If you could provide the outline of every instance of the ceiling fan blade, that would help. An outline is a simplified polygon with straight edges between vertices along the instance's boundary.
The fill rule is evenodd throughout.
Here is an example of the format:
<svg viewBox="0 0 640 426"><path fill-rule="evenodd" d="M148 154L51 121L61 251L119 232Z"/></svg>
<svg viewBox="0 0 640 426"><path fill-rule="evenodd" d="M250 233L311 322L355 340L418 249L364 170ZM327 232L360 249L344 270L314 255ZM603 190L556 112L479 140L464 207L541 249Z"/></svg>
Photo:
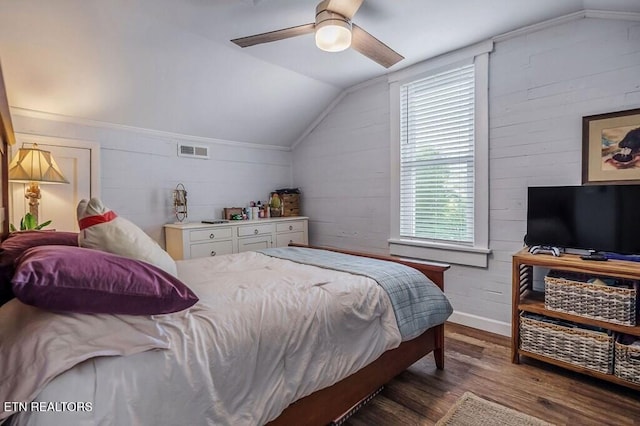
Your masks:
<svg viewBox="0 0 640 426"><path fill-rule="evenodd" d="M255 35L230 40L232 42L241 47L247 47L259 44L271 42L294 37L307 34L314 32L315 23L311 23L302 25Z"/></svg>
<svg viewBox="0 0 640 426"><path fill-rule="evenodd" d="M357 25L353 24L352 27L352 40L351 47L357 51L383 66L388 68L405 58L393 50Z"/></svg>
<svg viewBox="0 0 640 426"><path fill-rule="evenodd" d="M362 4L364 0L326 0L321 3L322 7L323 11L325 9L339 14L351 20ZM317 8L321 7L319 4Z"/></svg>

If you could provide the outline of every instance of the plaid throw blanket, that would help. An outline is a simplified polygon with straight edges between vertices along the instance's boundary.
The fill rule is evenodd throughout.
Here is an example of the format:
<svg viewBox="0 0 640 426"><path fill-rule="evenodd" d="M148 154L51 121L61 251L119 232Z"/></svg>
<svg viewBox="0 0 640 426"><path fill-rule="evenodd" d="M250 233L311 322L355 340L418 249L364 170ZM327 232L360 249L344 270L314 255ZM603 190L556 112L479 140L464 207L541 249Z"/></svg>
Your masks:
<svg viewBox="0 0 640 426"><path fill-rule="evenodd" d="M323 250L294 247L283 247L259 250L263 254L304 264L365 276L373 279L385 290L391 300L397 322L403 341L415 338L427 329L444 322L452 314L452 308L448 300L441 290L431 281L418 271L402 264Z"/></svg>

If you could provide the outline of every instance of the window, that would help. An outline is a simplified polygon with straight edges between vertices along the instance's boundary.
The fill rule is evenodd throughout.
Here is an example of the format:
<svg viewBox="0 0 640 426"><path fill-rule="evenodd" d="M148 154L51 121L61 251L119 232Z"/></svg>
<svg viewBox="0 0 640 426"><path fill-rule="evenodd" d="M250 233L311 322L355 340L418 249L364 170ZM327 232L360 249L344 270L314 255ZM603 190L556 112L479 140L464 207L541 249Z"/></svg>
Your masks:
<svg viewBox="0 0 640 426"><path fill-rule="evenodd" d="M467 65L401 85L400 163L400 236L467 245L473 245L474 239L474 65Z"/></svg>
<svg viewBox="0 0 640 426"><path fill-rule="evenodd" d="M460 59L460 54L454 55L455 59L445 64L447 58L442 58L432 67L425 63L418 72L406 71L391 77L392 145L392 234L389 240L392 254L486 267L488 250L488 169L487 70L489 49L468 59Z"/></svg>

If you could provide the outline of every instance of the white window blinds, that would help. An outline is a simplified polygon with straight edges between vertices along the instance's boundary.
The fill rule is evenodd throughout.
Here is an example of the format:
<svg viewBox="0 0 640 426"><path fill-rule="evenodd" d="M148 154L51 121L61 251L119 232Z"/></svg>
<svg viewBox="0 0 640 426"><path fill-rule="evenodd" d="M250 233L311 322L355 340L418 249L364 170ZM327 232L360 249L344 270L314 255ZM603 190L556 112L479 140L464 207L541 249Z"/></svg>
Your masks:
<svg viewBox="0 0 640 426"><path fill-rule="evenodd" d="M474 245L474 65L468 65L410 82L400 86L400 236L466 245Z"/></svg>

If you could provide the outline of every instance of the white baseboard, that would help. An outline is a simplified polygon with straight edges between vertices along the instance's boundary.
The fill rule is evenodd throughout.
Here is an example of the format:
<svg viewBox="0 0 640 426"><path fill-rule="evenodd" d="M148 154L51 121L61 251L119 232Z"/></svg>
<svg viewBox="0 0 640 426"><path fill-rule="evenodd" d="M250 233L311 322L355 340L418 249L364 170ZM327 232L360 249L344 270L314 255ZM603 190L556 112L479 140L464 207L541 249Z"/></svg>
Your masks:
<svg viewBox="0 0 640 426"><path fill-rule="evenodd" d="M505 336L511 336L511 324L486 318L471 314L455 311L454 311L447 321L449 322L466 326L497 334Z"/></svg>

